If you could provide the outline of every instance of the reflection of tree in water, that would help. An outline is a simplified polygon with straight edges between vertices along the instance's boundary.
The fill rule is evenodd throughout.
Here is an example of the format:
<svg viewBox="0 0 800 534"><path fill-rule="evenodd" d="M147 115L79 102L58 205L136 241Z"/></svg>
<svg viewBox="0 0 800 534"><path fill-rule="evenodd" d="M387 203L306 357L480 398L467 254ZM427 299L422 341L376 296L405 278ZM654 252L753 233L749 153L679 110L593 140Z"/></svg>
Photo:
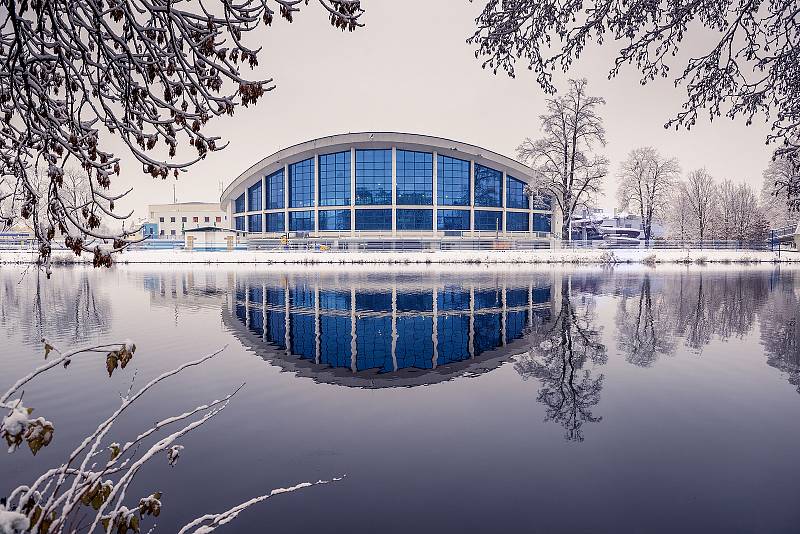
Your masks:
<svg viewBox="0 0 800 534"><path fill-rule="evenodd" d="M576 304L570 296L566 280L562 288L561 308L553 321L534 329L530 336L534 347L531 352L521 356L514 366L523 379L536 378L542 383L536 400L546 405L546 420L559 422L565 429L565 439L572 441L584 441L582 426L587 422L598 422L603 418L592 415L592 409L599 401L604 378L602 374L592 376L591 371L583 368L589 362L599 366L607 361L606 347L600 342L602 330L595 325L594 299L587 296L582 297Z"/></svg>
<svg viewBox="0 0 800 534"><path fill-rule="evenodd" d="M671 330L674 320L666 301L663 291L653 291L650 274L646 273L641 281L639 290L631 295L627 292L620 297L616 318L618 348L625 356L627 361L638 366L647 367L654 363L660 354L671 354L675 349L674 337Z"/></svg>
<svg viewBox="0 0 800 534"><path fill-rule="evenodd" d="M767 364L788 375L789 382L795 386L800 394L800 296L797 289L800 282L794 273L782 273L780 277L773 288L760 316L761 342L767 355Z"/></svg>
<svg viewBox="0 0 800 534"><path fill-rule="evenodd" d="M88 271L67 269L56 271L51 279L47 280L41 272L32 267L21 277L5 276L0 291L0 324L11 334L20 335L26 343L37 343L43 336L74 342L82 342L108 330L111 322L111 304L105 295L97 293L92 286Z"/></svg>

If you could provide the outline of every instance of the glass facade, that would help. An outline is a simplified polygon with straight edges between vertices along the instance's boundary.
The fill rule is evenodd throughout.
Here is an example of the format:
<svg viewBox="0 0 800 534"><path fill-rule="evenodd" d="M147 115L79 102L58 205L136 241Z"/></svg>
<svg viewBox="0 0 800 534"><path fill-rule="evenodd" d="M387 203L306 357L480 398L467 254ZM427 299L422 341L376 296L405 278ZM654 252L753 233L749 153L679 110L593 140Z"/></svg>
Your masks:
<svg viewBox="0 0 800 534"><path fill-rule="evenodd" d="M476 210L474 213L474 222L475 230L488 231L503 231L503 218L502 211L490 211Z"/></svg>
<svg viewBox="0 0 800 534"><path fill-rule="evenodd" d="M525 196L525 183L511 176L507 175L506 186L506 208L514 208L529 209L530 205L530 200L526 194Z"/></svg>
<svg viewBox="0 0 800 534"><path fill-rule="evenodd" d="M247 216L247 220L248 232L263 232L262 221L262 214L252 214Z"/></svg>
<svg viewBox="0 0 800 534"><path fill-rule="evenodd" d="M507 231L529 231L529 214L522 212L506 212L506 227Z"/></svg>
<svg viewBox="0 0 800 534"><path fill-rule="evenodd" d="M339 231L350 230L351 224L350 210L345 209L341 210L323 210L319 211L319 217L318 226L320 231Z"/></svg>
<svg viewBox="0 0 800 534"><path fill-rule="evenodd" d="M391 231L392 227L392 209L357 209L355 216L355 226L356 230Z"/></svg>
<svg viewBox="0 0 800 534"><path fill-rule="evenodd" d="M299 162L289 165L289 179L290 207L313 207L314 203L314 159L310 158Z"/></svg>
<svg viewBox="0 0 800 534"><path fill-rule="evenodd" d="M356 205L392 205L391 181L392 175L392 149L379 149L375 150L356 150ZM358 215L355 220L358 221Z"/></svg>
<svg viewBox="0 0 800 534"><path fill-rule="evenodd" d="M423 144L402 143L402 147L386 148L393 143L376 140L377 148L367 148L371 143L329 145L327 153L307 151L304 155L315 154L298 161L290 159L271 162L267 168L284 165L270 174L241 185L227 200L230 212L237 216L230 223L240 231L280 233L288 231L315 232L387 231L408 232L513 232L553 233L552 198L542 193L526 195L527 173L519 171L520 178L504 173L514 167L499 160L495 163L470 153L442 147L443 154L438 153L435 143L428 151ZM444 154L464 155L463 159Z"/></svg>
<svg viewBox="0 0 800 534"><path fill-rule="evenodd" d="M396 204L401 205L433 205L433 161L431 153L401 150L396 150L396 169L397 193Z"/></svg>
<svg viewBox="0 0 800 534"><path fill-rule="evenodd" d="M438 230L470 230L470 212L466 210L439 209L437 213L437 226Z"/></svg>
<svg viewBox="0 0 800 534"><path fill-rule="evenodd" d="M289 213L289 231L314 231L314 211L298 211Z"/></svg>
<svg viewBox="0 0 800 534"><path fill-rule="evenodd" d="M429 209L396 209L396 230L414 231L433 230L433 210Z"/></svg>
<svg viewBox="0 0 800 534"><path fill-rule="evenodd" d="M280 209L285 207L284 169L282 169L266 177L266 209Z"/></svg>
<svg viewBox="0 0 800 534"><path fill-rule="evenodd" d="M533 232L551 232L551 215L547 214L533 213Z"/></svg>
<svg viewBox="0 0 800 534"><path fill-rule="evenodd" d="M277 213L268 213L265 215L266 221L266 231L269 232L281 232L281 233L286 231L285 224L285 214L281 212Z"/></svg>
<svg viewBox="0 0 800 534"><path fill-rule="evenodd" d="M243 192L240 196L235 199L234 204L234 213L241 213L245 211L245 195ZM170 222L176 222L173 217Z"/></svg>
<svg viewBox="0 0 800 534"><path fill-rule="evenodd" d="M439 205L450 206L470 206L470 162L463 160L440 155L437 157L437 201Z"/></svg>
<svg viewBox="0 0 800 534"><path fill-rule="evenodd" d="M344 151L331 154L319 155L319 206L346 206L350 204L350 196L351 174L350 162L351 156L350 151Z"/></svg>
<svg viewBox="0 0 800 534"><path fill-rule="evenodd" d="M502 172L475 163L475 174L474 197L476 206L489 207L502 207Z"/></svg>
<svg viewBox="0 0 800 534"><path fill-rule="evenodd" d="M262 208L262 183L260 180L255 184L247 189L247 211L260 211Z"/></svg>

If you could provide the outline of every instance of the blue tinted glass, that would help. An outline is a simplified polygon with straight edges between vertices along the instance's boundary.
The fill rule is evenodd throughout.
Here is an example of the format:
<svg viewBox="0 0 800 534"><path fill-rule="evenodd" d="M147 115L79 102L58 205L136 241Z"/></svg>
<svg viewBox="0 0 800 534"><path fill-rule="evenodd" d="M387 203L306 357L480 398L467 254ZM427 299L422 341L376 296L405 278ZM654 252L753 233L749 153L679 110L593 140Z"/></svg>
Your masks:
<svg viewBox="0 0 800 534"><path fill-rule="evenodd" d="M295 355L305 359L315 359L316 355L316 345L315 316L310 314L290 313L291 352Z"/></svg>
<svg viewBox="0 0 800 534"><path fill-rule="evenodd" d="M527 195L525 195L525 183L517 179L507 175L507 181L506 188L507 194L506 203L506 207L513 208L518 208L529 209L529 199Z"/></svg>
<svg viewBox="0 0 800 534"><path fill-rule="evenodd" d="M527 321L527 311L517 311L513 312L508 312L506 319L506 341L512 341L519 338L523 335Z"/></svg>
<svg viewBox="0 0 800 534"><path fill-rule="evenodd" d="M507 231L529 231L529 214L521 212L507 212L506 217Z"/></svg>
<svg viewBox="0 0 800 534"><path fill-rule="evenodd" d="M548 303L550 300L551 287L539 287L537 288L533 288L533 296L532 294L534 304L541 304Z"/></svg>
<svg viewBox="0 0 800 534"><path fill-rule="evenodd" d="M432 337L433 321L431 317L411 316L413 317L399 317L396 322L397 336L395 356L396 355L398 369L412 368L430 369L433 365L433 341Z"/></svg>
<svg viewBox="0 0 800 534"><path fill-rule="evenodd" d="M389 372L393 370L393 365L391 355L392 336L391 325L391 317L359 317L356 322L357 342L357 348L356 357L358 370L377 369L381 372Z"/></svg>
<svg viewBox="0 0 800 534"><path fill-rule="evenodd" d="M322 309L346 311L350 309L351 295L349 291L323 290L319 291L320 307Z"/></svg>
<svg viewBox="0 0 800 534"><path fill-rule="evenodd" d="M266 232L285 232L285 218L284 213L267 213L266 216Z"/></svg>
<svg viewBox="0 0 800 534"><path fill-rule="evenodd" d="M310 158L300 162L289 165L290 201L290 207L311 207L314 203L314 159Z"/></svg>
<svg viewBox="0 0 800 534"><path fill-rule="evenodd" d="M236 230L241 231L245 231L245 217L243 216L237 216L239 217L234 217L235 227Z"/></svg>
<svg viewBox="0 0 800 534"><path fill-rule="evenodd" d="M356 292L356 311L373 311L377 312L384 311L389 312L392 308L392 294L389 292Z"/></svg>
<svg viewBox="0 0 800 534"><path fill-rule="evenodd" d="M241 213L245 211L245 195L243 192L240 196L235 199L234 204L234 213Z"/></svg>
<svg viewBox="0 0 800 534"><path fill-rule="evenodd" d="M350 186L351 184L350 151L345 151L331 154L319 155L319 202L320 206L344 206L350 204Z"/></svg>
<svg viewBox="0 0 800 534"><path fill-rule="evenodd" d="M477 164L475 164L475 206L498 207L502 206L502 172Z"/></svg>
<svg viewBox="0 0 800 534"><path fill-rule="evenodd" d="M262 183L260 179L257 183L248 188L247 193L247 201L248 211L260 211L262 208Z"/></svg>
<svg viewBox="0 0 800 534"><path fill-rule="evenodd" d="M433 165L431 153L397 150L396 155L397 205L433 205Z"/></svg>
<svg viewBox="0 0 800 534"><path fill-rule="evenodd" d="M469 317L465 315L450 315L437 317L437 345L438 359L437 364L442 365L450 362L459 361L469 358Z"/></svg>
<svg viewBox="0 0 800 534"><path fill-rule="evenodd" d="M357 209L355 217L356 219L355 223L356 230L391 230L392 226L391 223L392 209Z"/></svg>
<svg viewBox="0 0 800 534"><path fill-rule="evenodd" d="M500 289L487 289L485 290L475 290L474 295L474 309L498 308L502 306L502 298Z"/></svg>
<svg viewBox="0 0 800 534"><path fill-rule="evenodd" d="M396 307L398 312L417 311L433 311L433 298L432 293L428 292L423 293L398 293L396 297Z"/></svg>
<svg viewBox="0 0 800 534"><path fill-rule="evenodd" d="M356 150L356 205L390 205L392 201L391 186L392 164L392 151L388 149L380 149L376 150Z"/></svg>
<svg viewBox="0 0 800 534"><path fill-rule="evenodd" d="M315 304L315 291L313 287L305 283L303 283L292 287L289 294L290 303L293 308L301 307L314 308Z"/></svg>
<svg viewBox="0 0 800 534"><path fill-rule="evenodd" d="M248 310L248 329L252 332L259 336L263 336L263 322L264 320L263 311L261 308L251 307Z"/></svg>
<svg viewBox="0 0 800 534"><path fill-rule="evenodd" d="M468 210L443 210L439 209L437 213L437 228L440 230L470 230L470 215Z"/></svg>
<svg viewBox="0 0 800 534"><path fill-rule="evenodd" d="M267 288L266 296L266 300L268 305L279 306L285 306L285 290L282 288Z"/></svg>
<svg viewBox="0 0 800 534"><path fill-rule="evenodd" d="M267 209L279 209L285 207L284 174L283 168L282 169L266 177L266 205Z"/></svg>
<svg viewBox="0 0 800 534"><path fill-rule="evenodd" d="M341 210L325 210L319 211L319 230L321 231L350 230L351 217L349 209L345 209Z"/></svg>
<svg viewBox="0 0 800 534"><path fill-rule="evenodd" d="M285 315L283 311L278 312L274 311L271 311L266 314L266 336L268 341L274 344L279 348L284 349L286 348L286 340L285 342L286 330Z"/></svg>
<svg viewBox="0 0 800 534"><path fill-rule="evenodd" d="M476 355L495 348L500 345L501 325L501 319L500 314L476 314L473 321L474 333L474 349Z"/></svg>
<svg viewBox="0 0 800 534"><path fill-rule="evenodd" d="M433 227L433 211L429 209L396 209L396 226L397 230L423 230L432 231Z"/></svg>
<svg viewBox="0 0 800 534"><path fill-rule="evenodd" d="M254 215L248 215L248 219L247 224L249 232L263 232L262 222L262 218L261 214L256 214Z"/></svg>
<svg viewBox="0 0 800 534"><path fill-rule="evenodd" d="M475 230L489 230L493 231L497 230L502 231L503 229L502 211L489 211L475 210L474 219Z"/></svg>
<svg viewBox="0 0 800 534"><path fill-rule="evenodd" d="M446 287L438 291L437 298L437 309L441 311L458 310L469 310L470 306L470 296L469 292L464 290L460 287L456 286L457 287Z"/></svg>
<svg viewBox="0 0 800 534"><path fill-rule="evenodd" d="M471 162L439 155L437 159L437 201L439 205L454 206L468 206L470 203L470 193L469 189L470 177L470 163Z"/></svg>
<svg viewBox="0 0 800 534"><path fill-rule="evenodd" d="M301 211L299 212L290 212L289 229L291 231L314 231L314 211Z"/></svg>
<svg viewBox="0 0 800 534"><path fill-rule="evenodd" d="M540 232L551 232L551 214L545 214L533 213L533 231Z"/></svg>
<svg viewBox="0 0 800 534"><path fill-rule="evenodd" d="M506 292L506 306L510 308L513 307L528 306L528 288L519 288L517 289L508 289Z"/></svg>
<svg viewBox="0 0 800 534"><path fill-rule="evenodd" d="M351 368L351 321L350 317L338 316L328 316L322 315L320 318L320 362L338 368L342 367L347 368Z"/></svg>

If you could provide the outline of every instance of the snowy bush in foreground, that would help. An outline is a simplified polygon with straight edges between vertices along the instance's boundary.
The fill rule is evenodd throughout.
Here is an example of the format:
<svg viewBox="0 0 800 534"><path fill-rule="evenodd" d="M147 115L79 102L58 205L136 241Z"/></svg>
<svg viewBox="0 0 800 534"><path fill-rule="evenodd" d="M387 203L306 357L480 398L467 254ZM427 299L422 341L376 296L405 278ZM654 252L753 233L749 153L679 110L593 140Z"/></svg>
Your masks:
<svg viewBox="0 0 800 534"><path fill-rule="evenodd" d="M175 442L221 412L244 384L226 396L156 423L126 443L102 444L117 418L152 387L190 367L198 366L221 353L224 348L159 375L135 392L132 381L119 407L82 441L61 465L47 470L29 485L18 486L0 501L0 534L18 534L22 533L55 534L71 532L139 533L142 523L148 516L158 517L162 510L161 493L157 491L148 496L138 497L138 505L126 505L130 484L143 465L157 456L161 456L170 465L175 465L184 447ZM93 346L62 352L43 339L46 363L20 379L0 397L0 408L5 414L0 420L0 435L9 444L9 453L14 453L24 441L34 455L50 443L55 433L55 425L43 417L31 418L33 409L22 404L22 388L38 376L60 365L66 368L75 357L100 353L106 355L106 368L110 378L118 367L125 368L134 357L136 346L131 342ZM305 482L286 488L278 488L217 514L204 514L186 525L178 532L200 534L210 532L231 521L246 508L274 496L330 481L321 481ZM173 431L148 447L157 433L168 428ZM47 361L52 351L57 355Z"/></svg>

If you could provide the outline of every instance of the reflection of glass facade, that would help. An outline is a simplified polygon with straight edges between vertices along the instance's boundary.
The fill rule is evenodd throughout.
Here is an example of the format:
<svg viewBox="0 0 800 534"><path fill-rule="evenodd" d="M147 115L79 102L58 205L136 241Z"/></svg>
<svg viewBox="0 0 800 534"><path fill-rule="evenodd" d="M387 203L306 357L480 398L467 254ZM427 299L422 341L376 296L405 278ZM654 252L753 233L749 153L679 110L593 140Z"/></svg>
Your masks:
<svg viewBox="0 0 800 534"><path fill-rule="evenodd" d="M345 206L350 204L350 184L351 180L350 159L350 151L345 151L332 154L319 155L319 206Z"/></svg>
<svg viewBox="0 0 800 534"><path fill-rule="evenodd" d="M459 232L462 237L487 237L495 231L517 237L529 232L540 238L554 232L550 197L538 194L530 198L525 192L531 175L516 163L487 151L480 155L460 147L425 143L368 139L349 143L330 143L327 137L318 147L296 151L296 156L287 148L240 183L224 199L234 224L238 215L245 217L238 223L241 229L276 235L288 231L318 232L320 237L333 237L332 233L356 235L355 232L391 232L397 235L430 233L442 238L444 232ZM261 230L250 230L249 215L261 214ZM310 214L290 215L295 211L314 211ZM260 228L254 218L252 228Z"/></svg>
<svg viewBox="0 0 800 534"><path fill-rule="evenodd" d="M392 205L392 192L391 188L392 176L392 149L379 149L377 150L356 150L356 205Z"/></svg>
<svg viewBox="0 0 800 534"><path fill-rule="evenodd" d="M551 287L528 281L526 285L481 286L465 287L460 285L402 289L380 289L381 285L342 287L312 278L290 281L288 292L279 281L267 282L255 277L237 281L232 304L234 315L251 332L276 349L289 351L286 357L305 361L319 367L388 373L405 369L429 369L470 360L486 352L492 351L523 337L529 328L551 317Z"/></svg>

